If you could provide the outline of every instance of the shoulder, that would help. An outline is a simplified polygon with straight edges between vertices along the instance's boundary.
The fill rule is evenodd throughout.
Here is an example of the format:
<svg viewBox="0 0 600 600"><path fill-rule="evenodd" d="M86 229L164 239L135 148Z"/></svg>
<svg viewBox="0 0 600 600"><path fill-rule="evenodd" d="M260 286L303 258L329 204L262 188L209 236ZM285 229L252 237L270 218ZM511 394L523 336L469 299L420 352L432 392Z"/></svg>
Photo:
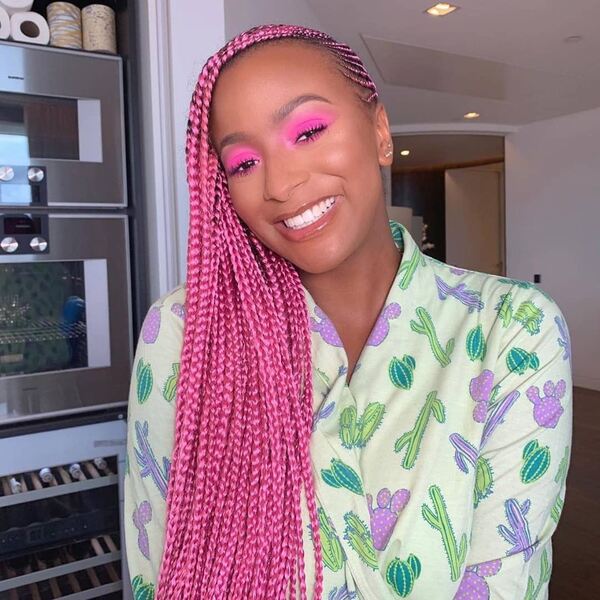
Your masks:
<svg viewBox="0 0 600 600"><path fill-rule="evenodd" d="M162 354L169 349L175 350L182 346L185 316L185 284L180 284L152 303L143 322L138 343L138 350L141 346L151 353L153 348L160 348Z"/></svg>
<svg viewBox="0 0 600 600"><path fill-rule="evenodd" d="M523 326L533 335L540 333L541 323L556 320L564 322L564 316L560 308L552 296L544 290L531 282L457 267L448 264L426 255L425 259L431 266L440 298L452 294L465 303L470 312L481 312L492 313L503 322L504 327L508 328L510 324Z"/></svg>

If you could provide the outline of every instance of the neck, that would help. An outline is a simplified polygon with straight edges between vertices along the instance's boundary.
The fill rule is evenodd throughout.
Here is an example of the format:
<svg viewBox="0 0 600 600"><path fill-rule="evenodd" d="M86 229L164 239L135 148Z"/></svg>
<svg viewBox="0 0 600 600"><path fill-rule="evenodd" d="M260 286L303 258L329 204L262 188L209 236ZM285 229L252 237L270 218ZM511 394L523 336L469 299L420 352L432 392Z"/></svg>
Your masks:
<svg viewBox="0 0 600 600"><path fill-rule="evenodd" d="M342 263L332 271L320 274L300 273L301 281L316 303L334 322L340 324L361 321L379 313L387 296L400 264L401 256L393 240L385 211L381 211L362 245Z"/></svg>

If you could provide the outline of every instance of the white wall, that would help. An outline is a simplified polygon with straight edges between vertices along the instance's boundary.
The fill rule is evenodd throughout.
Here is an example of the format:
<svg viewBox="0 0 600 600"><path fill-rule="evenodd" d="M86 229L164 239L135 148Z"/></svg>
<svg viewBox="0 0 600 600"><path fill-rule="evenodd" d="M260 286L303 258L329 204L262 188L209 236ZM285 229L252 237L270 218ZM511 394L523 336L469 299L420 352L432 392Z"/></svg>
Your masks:
<svg viewBox="0 0 600 600"><path fill-rule="evenodd" d="M540 273L542 278L540 286L554 298L565 315L572 337L574 381L576 385L600 390L600 231L600 108L525 126L506 137L506 193L507 273L509 277L533 281L533 273Z"/></svg>
<svg viewBox="0 0 600 600"><path fill-rule="evenodd" d="M263 24L284 24L299 25L318 29L322 29L319 20L311 8L306 2L298 0L225 0L225 31L228 40L251 27Z"/></svg>
<svg viewBox="0 0 600 600"><path fill-rule="evenodd" d="M146 193L149 277L149 301L154 300L185 279L188 218L188 194L184 148L189 104L195 83L205 61L225 43L224 0L201 2L194 0L149 0L139 3L138 17L141 88L143 119L143 158Z"/></svg>

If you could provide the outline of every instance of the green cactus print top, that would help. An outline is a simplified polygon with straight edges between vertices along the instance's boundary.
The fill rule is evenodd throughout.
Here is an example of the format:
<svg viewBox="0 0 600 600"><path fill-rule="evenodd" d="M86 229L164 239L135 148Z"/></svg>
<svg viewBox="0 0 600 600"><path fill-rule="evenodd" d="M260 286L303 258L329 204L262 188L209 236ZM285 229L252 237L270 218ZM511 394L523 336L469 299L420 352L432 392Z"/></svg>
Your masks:
<svg viewBox="0 0 600 600"><path fill-rule="evenodd" d="M547 599L552 560L551 538L561 515L570 456L572 423L571 349L567 325L559 307L545 292L529 283L453 267L424 255L403 225L391 221L393 236L404 257L378 320L360 356L350 383L346 383L347 357L331 322L306 291L312 331L314 403L314 421L311 445L324 565L324 598L329 600L410 598L416 600ZM165 504L175 419L175 398L185 314L183 285L157 301L148 312L137 349L129 403L128 469L125 482L126 553L136 599L153 598L163 546L166 519ZM306 502L302 501L308 596L314 587L313 551Z"/></svg>

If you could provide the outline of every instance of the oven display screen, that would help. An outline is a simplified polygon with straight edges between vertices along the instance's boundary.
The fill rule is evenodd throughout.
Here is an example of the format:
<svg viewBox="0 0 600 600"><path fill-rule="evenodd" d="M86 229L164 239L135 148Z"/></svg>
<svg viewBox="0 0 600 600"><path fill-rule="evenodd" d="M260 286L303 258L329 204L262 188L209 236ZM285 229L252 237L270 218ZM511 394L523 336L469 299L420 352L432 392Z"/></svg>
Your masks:
<svg viewBox="0 0 600 600"><path fill-rule="evenodd" d="M28 217L23 216L19 217L4 217L4 235L27 234L42 234L42 223L40 217Z"/></svg>

